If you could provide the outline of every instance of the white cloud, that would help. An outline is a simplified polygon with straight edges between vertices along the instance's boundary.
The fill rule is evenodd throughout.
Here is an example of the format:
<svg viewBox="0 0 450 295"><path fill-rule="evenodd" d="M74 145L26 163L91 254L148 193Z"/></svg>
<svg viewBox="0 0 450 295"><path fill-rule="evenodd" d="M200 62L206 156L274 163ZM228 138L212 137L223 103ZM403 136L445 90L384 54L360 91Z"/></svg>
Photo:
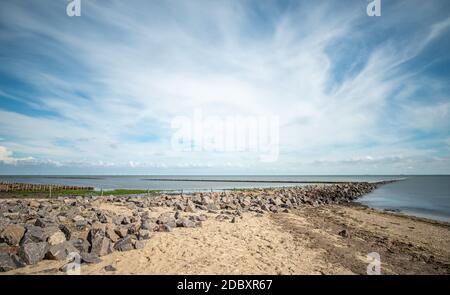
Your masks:
<svg viewBox="0 0 450 295"><path fill-rule="evenodd" d="M174 116L187 114L200 107L204 113L220 116L274 114L281 118L280 159L278 166L287 169L299 161L348 161L361 158L368 162L398 154L406 155L402 159L434 152L420 150L416 145L398 141L406 137L405 128L414 128L423 130L448 129L449 109L448 98L443 102L428 102L424 105L403 103L396 115L385 119L390 97L404 85L436 87L399 68L412 60L447 31L449 21L427 21L424 29L401 41L390 38L366 50L367 60L354 75L328 87L333 80L335 60L327 51L336 50L334 42L347 38L370 42L370 29L355 32L355 26L366 20L365 9L361 13L355 8L339 9L328 3L284 11L265 3L264 12L277 11L263 33L250 20L253 12L242 2L212 1L166 3L153 7L144 1L137 5L113 0L109 6L89 0L76 23L59 10L59 4L47 1L45 7L32 7L11 2L3 3L1 16L11 33L0 38L20 38L45 36L47 41L34 42L34 50L63 68L65 72L46 70L38 61L11 57L12 63L3 66L20 79L35 86L41 91L34 100L28 100L6 91L0 93L28 105L58 115L40 116L21 114L11 111L0 110L0 134L8 139L4 158L12 164L11 151L39 159L50 159L59 165L99 166L103 167L122 166L132 168L163 165L176 167L183 163L189 168L210 164L215 167L230 165L259 166L251 154L176 153L170 150L170 121ZM352 57L345 52L337 52L339 57L346 57L352 64ZM402 92L408 100L417 88ZM397 25L386 16L382 24ZM157 139L146 141L141 139L146 137ZM364 147L369 142L374 147Z"/></svg>

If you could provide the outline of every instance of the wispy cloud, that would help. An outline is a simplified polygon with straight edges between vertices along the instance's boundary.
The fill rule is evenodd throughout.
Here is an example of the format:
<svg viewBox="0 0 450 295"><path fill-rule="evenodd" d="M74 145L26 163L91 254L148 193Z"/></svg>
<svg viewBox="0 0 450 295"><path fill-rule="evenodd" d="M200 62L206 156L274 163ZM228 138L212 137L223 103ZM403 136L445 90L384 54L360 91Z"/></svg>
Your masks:
<svg viewBox="0 0 450 295"><path fill-rule="evenodd" d="M184 173L210 170L227 173L329 173L331 169L317 163L329 162L342 167L354 159L397 159L405 164L391 167L389 161L360 161L352 173L399 173L415 159L416 163L412 172L419 173L424 169L437 173L450 173L449 168L442 167L442 159L449 156L449 117L450 101L448 84L450 59L448 0L383 2L383 16L371 18L365 14L365 1L330 1L317 3L309 1L134 1L83 1L81 17L69 18L65 13L65 1L1 1L0 10L0 132L3 148L0 169L7 172L12 159L32 157L35 161L53 161L60 166L119 167L126 173L139 168L148 173L157 173L163 169ZM197 108L216 116L276 114L281 118L279 162L263 165L252 153L176 153L170 148L170 120L175 116L189 114Z"/></svg>

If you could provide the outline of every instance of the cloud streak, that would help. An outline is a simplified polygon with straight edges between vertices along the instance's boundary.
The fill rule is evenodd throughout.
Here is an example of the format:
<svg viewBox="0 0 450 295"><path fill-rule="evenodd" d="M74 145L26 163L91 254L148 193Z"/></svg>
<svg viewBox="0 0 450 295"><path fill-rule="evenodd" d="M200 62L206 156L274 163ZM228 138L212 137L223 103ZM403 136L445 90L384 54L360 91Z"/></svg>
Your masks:
<svg viewBox="0 0 450 295"><path fill-rule="evenodd" d="M419 173L424 169L433 173L450 173L441 163L449 154L449 116L450 102L448 85L450 57L448 9L448 1L398 1L383 4L383 15L378 18L369 18L365 13L366 1L329 1L321 3L306 1L126 1L83 1L82 17L67 18L64 1L24 1L2 1L0 11L0 100L0 135L3 139L0 172L10 173L11 157L23 158L32 157L35 164L52 161L62 167L84 166L101 168L120 167L124 173L133 173L137 167L148 173L159 173L168 167L177 173L197 173L201 171L232 173L330 173L326 165L313 165L327 162L344 166L354 159L397 159L405 164L392 168L388 162L378 161L375 167L372 160L358 164L351 173L402 173L406 172ZM181 153L171 150L170 139L174 131L170 127L171 118L188 114L199 108L206 114L221 116L240 115L245 116L276 115L280 117L280 156L277 163L261 164L253 153Z"/></svg>

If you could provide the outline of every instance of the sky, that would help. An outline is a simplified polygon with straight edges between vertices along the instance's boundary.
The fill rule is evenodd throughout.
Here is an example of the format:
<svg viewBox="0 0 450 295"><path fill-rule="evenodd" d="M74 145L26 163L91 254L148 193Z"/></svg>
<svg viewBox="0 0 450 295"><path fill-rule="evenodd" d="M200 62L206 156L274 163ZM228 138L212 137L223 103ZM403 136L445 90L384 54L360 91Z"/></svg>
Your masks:
<svg viewBox="0 0 450 295"><path fill-rule="evenodd" d="M123 1L107 0L81 0L81 16L69 17L66 12L67 0L1 0L0 5L0 174L354 174L450 174L450 0L381 0L381 16L369 17L366 12L367 0L306 1L234 0ZM214 140L224 135L225 129L213 129L229 118L270 118L274 128L259 126L246 138L257 138L257 148L227 149L205 148L206 137L195 138L188 150L176 149L174 137L194 133L195 117L202 113L202 134L212 134ZM268 131L268 141L255 130ZM246 126L237 124L232 130L238 132ZM264 154L271 154L270 160L264 159Z"/></svg>

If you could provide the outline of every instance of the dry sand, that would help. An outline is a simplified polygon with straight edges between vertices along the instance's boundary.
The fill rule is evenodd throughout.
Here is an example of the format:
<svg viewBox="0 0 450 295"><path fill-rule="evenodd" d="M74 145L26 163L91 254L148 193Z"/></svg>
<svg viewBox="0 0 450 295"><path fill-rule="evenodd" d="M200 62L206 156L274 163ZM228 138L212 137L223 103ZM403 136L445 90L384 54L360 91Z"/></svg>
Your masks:
<svg viewBox="0 0 450 295"><path fill-rule="evenodd" d="M115 252L102 258L102 262L95 265L82 265L81 274L365 274L367 266L366 254L376 251L381 255L382 273L389 274L418 273L450 273L450 225L417 218L412 218L352 205L348 206L335 205L331 206L308 207L288 213L266 214L259 216L253 213L244 213L243 218L234 223L227 221L217 221L214 214L207 214L209 218L200 228L177 228L169 233L156 232L143 249L126 252ZM65 263L45 260L37 264L12 271L5 274L63 274L57 270ZM130 213L127 208L119 205L102 203L101 208L125 214ZM157 216L168 209L156 207L150 214ZM114 266L117 270L109 273L103 269L108 265ZM344 229L349 233L349 237L343 237L337 233Z"/></svg>

